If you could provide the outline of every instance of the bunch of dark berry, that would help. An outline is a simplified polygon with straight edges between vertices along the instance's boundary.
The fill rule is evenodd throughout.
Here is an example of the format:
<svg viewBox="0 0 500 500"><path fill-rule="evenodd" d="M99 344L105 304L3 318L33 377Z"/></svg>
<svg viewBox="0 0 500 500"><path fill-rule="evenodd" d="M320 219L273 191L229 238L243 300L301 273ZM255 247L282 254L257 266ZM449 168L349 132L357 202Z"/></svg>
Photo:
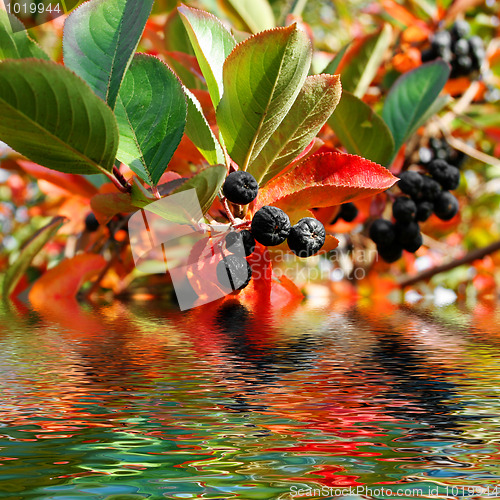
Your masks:
<svg viewBox="0 0 500 500"><path fill-rule="evenodd" d="M386 262L393 262L401 258L403 250L414 253L419 249L423 242L422 234L418 223L426 221L433 213L439 218L446 221L451 219L457 214L459 206L458 201L450 191L458 187L460 180L460 172L456 167L441 159L434 159L427 166L427 170L430 175L415 171L406 171L401 174L398 186L406 196L397 197L392 206L392 212L395 223L382 219L374 221L369 232L370 238L376 243L379 254Z"/></svg>
<svg viewBox="0 0 500 500"><path fill-rule="evenodd" d="M264 206L255 213L252 219L250 229L244 229L238 232L232 231L227 234L225 238L226 249L230 254L223 257L217 268L217 278L224 287L239 290L247 286L252 276L252 270L246 259L242 255L238 255L242 246L247 257L254 253L256 241L266 246L277 246L286 240L291 251L300 257L308 257L317 253L322 247L325 241L326 235L324 227L317 219L310 217L302 218L293 227L286 213L277 207L269 206ZM257 197L258 191L258 183L250 173L243 171L235 171L228 175L223 186L223 193L226 199L235 205L247 205Z"/></svg>
<svg viewBox="0 0 500 500"><path fill-rule="evenodd" d="M331 222L331 224L335 224L338 220L342 219L346 222L351 222L357 217L359 212L357 207L351 202L342 204L338 213L335 218Z"/></svg>
<svg viewBox="0 0 500 500"><path fill-rule="evenodd" d="M423 146L419 148L418 155L420 164L425 167L432 161L436 159L444 160L448 163L458 168L461 167L466 157L465 154L452 148L446 140L438 138L431 138L429 141L428 146Z"/></svg>
<svg viewBox="0 0 500 500"><path fill-rule="evenodd" d="M435 59L440 58L451 64L452 69L450 77L455 78L461 76L467 76L475 71L479 71L485 57L485 50L483 42L481 38L477 36L467 37L471 28L467 22L463 20L461 21L456 21L449 30L438 31L432 36L430 48L422 51L422 62L427 62Z"/></svg>

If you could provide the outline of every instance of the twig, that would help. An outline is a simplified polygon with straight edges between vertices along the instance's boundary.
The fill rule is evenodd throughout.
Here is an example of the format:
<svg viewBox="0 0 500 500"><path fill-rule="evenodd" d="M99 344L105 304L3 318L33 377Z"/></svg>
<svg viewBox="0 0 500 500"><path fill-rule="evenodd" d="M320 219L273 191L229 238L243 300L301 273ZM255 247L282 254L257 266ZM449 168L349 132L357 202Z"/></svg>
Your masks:
<svg viewBox="0 0 500 500"><path fill-rule="evenodd" d="M466 154L472 158L474 158L486 164L500 166L500 160L481 151L480 151L461 140L454 137L447 132L448 131L442 130L445 136L447 141L453 148L462 152Z"/></svg>
<svg viewBox="0 0 500 500"><path fill-rule="evenodd" d="M499 240L485 247L474 250L468 253L462 257L451 261L447 263L424 271L414 276L406 277L398 282L399 286L402 288L412 285L420 281L429 279L438 274L455 268L462 265L472 263L473 261L481 259L490 254L500 250L500 240Z"/></svg>
<svg viewBox="0 0 500 500"><path fill-rule="evenodd" d="M232 225L236 224L236 220L233 215L229 207L228 202L226 197L223 197L221 200L223 206L226 213L227 218L229 219Z"/></svg>

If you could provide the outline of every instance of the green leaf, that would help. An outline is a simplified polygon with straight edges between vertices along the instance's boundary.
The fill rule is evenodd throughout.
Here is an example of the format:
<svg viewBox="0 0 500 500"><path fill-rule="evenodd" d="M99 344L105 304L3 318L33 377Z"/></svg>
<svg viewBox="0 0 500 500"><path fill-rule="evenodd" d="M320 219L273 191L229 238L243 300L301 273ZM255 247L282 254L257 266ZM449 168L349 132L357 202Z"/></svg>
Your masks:
<svg viewBox="0 0 500 500"><path fill-rule="evenodd" d="M392 156L394 148L394 140L389 129L381 117L374 112L367 104L352 94L344 91L341 99L335 111L328 121L329 124L343 145L349 153L361 156L379 164L387 166Z"/></svg>
<svg viewBox="0 0 500 500"><path fill-rule="evenodd" d="M378 33L368 37L358 44L352 47L346 57L347 61L341 72L341 78L343 89L352 93L356 96L362 98L375 76L384 58L392 39L392 29L389 24L385 24L382 30Z"/></svg>
<svg viewBox="0 0 500 500"><path fill-rule="evenodd" d="M172 56L172 54L181 53L194 56L194 51L180 15L178 11L175 9L168 14L165 24L164 31L164 40L166 52L165 57L168 64L176 73L184 84L190 89L197 88L202 88L200 80L194 76L192 72Z"/></svg>
<svg viewBox="0 0 500 500"><path fill-rule="evenodd" d="M214 165L206 168L192 177L183 184L173 191L173 194L195 188L197 194L202 212L204 214L208 211L225 181L227 170L224 165Z"/></svg>
<svg viewBox="0 0 500 500"><path fill-rule="evenodd" d="M64 62L66 66L87 81L96 94L114 108L122 80L135 52L151 10L154 0L93 0L84 3L70 14L66 20L64 26L63 46Z"/></svg>
<svg viewBox="0 0 500 500"><path fill-rule="evenodd" d="M247 27L253 34L266 30L274 28L276 24L273 12L269 3L267 0L226 0L228 5L233 12L244 25L245 30Z"/></svg>
<svg viewBox="0 0 500 500"><path fill-rule="evenodd" d="M142 54L136 54L126 74L121 87L115 110L120 133L120 141L117 156L120 161L128 165L139 177L150 185L156 185L164 172L183 135L187 112L186 100L181 84L175 75L165 64L155 57Z"/></svg>
<svg viewBox="0 0 500 500"><path fill-rule="evenodd" d="M259 154L290 109L305 81L311 60L311 45L307 35L294 25L284 28L278 28L257 34L239 44L228 57L224 65L224 93L217 109L217 121L229 155L245 171L257 158Z"/></svg>
<svg viewBox="0 0 500 500"><path fill-rule="evenodd" d="M350 43L349 43L344 46L341 49L329 63L321 73L325 74L329 74L333 75L336 74L338 67L346 52L350 45Z"/></svg>
<svg viewBox="0 0 500 500"><path fill-rule="evenodd" d="M6 60L0 64L0 139L21 154L41 165L66 173L87 174L101 173L112 170L118 145L118 130L114 115L107 105L91 91L87 84L66 68L53 62L30 59L23 60Z"/></svg>
<svg viewBox="0 0 500 500"><path fill-rule="evenodd" d="M183 88L187 98L187 106L188 112L185 132L188 137L198 149L210 165L221 164L225 162L224 154L219 142L213 133L204 115L200 104L196 97L186 88Z"/></svg>
<svg viewBox="0 0 500 500"><path fill-rule="evenodd" d="M65 217L58 217L53 218L48 224L36 232L25 245L21 251L17 259L7 269L2 286L2 290L3 298L6 299L10 297L17 285L19 281L27 270L33 259L41 250L44 246L58 231L65 221Z"/></svg>
<svg viewBox="0 0 500 500"><path fill-rule="evenodd" d="M417 128L421 118L433 104L447 81L450 71L450 66L442 60L437 60L423 65L401 76L392 87L385 101L382 116L391 131L395 141L395 155L402 145Z"/></svg>
<svg viewBox="0 0 500 500"><path fill-rule="evenodd" d="M27 32L22 24L16 17L9 15L6 11L0 10L0 60L9 59L35 58L49 60L49 56L29 37ZM14 33L12 26L18 26Z"/></svg>
<svg viewBox="0 0 500 500"><path fill-rule="evenodd" d="M258 180L261 186L276 175L302 152L314 138L335 109L340 99L341 93L340 77L336 75L317 75L308 77L290 110L268 141L256 159L247 170Z"/></svg>
<svg viewBox="0 0 500 500"><path fill-rule="evenodd" d="M236 45L236 41L232 35L215 16L204 11L181 5L178 9L187 32L208 88L214 107L218 107L217 106L223 93L223 65L225 60Z"/></svg>

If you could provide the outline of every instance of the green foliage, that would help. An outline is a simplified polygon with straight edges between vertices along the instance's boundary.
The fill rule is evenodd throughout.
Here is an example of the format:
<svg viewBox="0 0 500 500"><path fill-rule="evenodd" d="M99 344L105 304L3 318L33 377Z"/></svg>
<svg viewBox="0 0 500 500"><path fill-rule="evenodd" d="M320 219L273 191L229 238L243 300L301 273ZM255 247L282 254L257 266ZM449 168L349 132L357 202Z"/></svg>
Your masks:
<svg viewBox="0 0 500 500"><path fill-rule="evenodd" d="M223 65L225 60L236 45L235 39L216 17L203 11L182 5L178 9L187 32L205 80L213 103L216 108L223 93Z"/></svg>
<svg viewBox="0 0 500 500"><path fill-rule="evenodd" d="M266 0L221 0L224 9L230 13L230 16L234 18L241 23L243 28L253 33L258 33L258 32L274 28L276 24L273 12L268 1Z"/></svg>
<svg viewBox="0 0 500 500"><path fill-rule="evenodd" d="M151 10L154 0L93 0L83 4L69 15L65 23L63 43L64 61L66 66L84 79L99 97L106 101L110 107L114 108L122 80L135 52Z"/></svg>
<svg viewBox="0 0 500 500"><path fill-rule="evenodd" d="M395 153L419 126L422 118L433 104L447 81L450 71L449 65L440 59L423 65L401 76L391 88L384 105L382 116L391 131L395 141Z"/></svg>
<svg viewBox="0 0 500 500"><path fill-rule="evenodd" d="M75 74L58 64L40 60L7 60L0 64L0 139L17 151L33 161L52 169L68 173L91 174L112 170L118 145L118 130L115 118L108 106Z"/></svg>
<svg viewBox="0 0 500 500"><path fill-rule="evenodd" d="M16 17L8 15L6 11L0 10L0 61L6 59L35 58L49 60L48 56L38 45L38 44L29 37L21 22ZM18 26L17 32L13 32L12 25Z"/></svg>
<svg viewBox="0 0 500 500"><path fill-rule="evenodd" d="M314 138L335 109L342 93L339 76L325 75L315 75L307 78L292 107L248 170L262 185L276 175L294 160Z"/></svg>
<svg viewBox="0 0 500 500"><path fill-rule="evenodd" d="M355 46L348 53L349 63L342 69L341 76L343 89L352 93L356 96L361 98L365 93L375 76L383 60L392 40L392 29L387 23L380 32L366 38L361 45Z"/></svg>
<svg viewBox="0 0 500 500"><path fill-rule="evenodd" d="M237 46L226 60L224 67L224 93L217 109L217 118L219 127L229 154L234 161L244 170L250 168L293 104L306 78L311 59L311 44L305 33L293 25L286 28L278 28L260 33L248 39Z"/></svg>
<svg viewBox="0 0 500 500"><path fill-rule="evenodd" d="M225 162L224 154L219 142L213 133L203 113L200 103L192 93L186 88L184 88L187 104L187 119L185 131L187 136L194 144L210 165L221 164Z"/></svg>
<svg viewBox="0 0 500 500"><path fill-rule="evenodd" d="M18 257L7 270L2 285L2 294L4 300L10 297L19 281L28 268L34 258L48 241L53 237L64 223L64 217L54 217L49 223L34 234L22 249Z"/></svg>
<svg viewBox="0 0 500 500"><path fill-rule="evenodd" d="M181 83L168 67L157 58L142 54L136 54L126 74L121 87L115 110L120 133L120 142L117 156L119 160L126 164L143 180L151 185L156 185L164 172L183 135L187 111L186 101Z"/></svg>
<svg viewBox="0 0 500 500"><path fill-rule="evenodd" d="M344 91L335 111L328 122L341 142L348 152L364 157L377 163L387 166L392 157L394 148L394 140L389 129L383 120L364 102L352 94Z"/></svg>

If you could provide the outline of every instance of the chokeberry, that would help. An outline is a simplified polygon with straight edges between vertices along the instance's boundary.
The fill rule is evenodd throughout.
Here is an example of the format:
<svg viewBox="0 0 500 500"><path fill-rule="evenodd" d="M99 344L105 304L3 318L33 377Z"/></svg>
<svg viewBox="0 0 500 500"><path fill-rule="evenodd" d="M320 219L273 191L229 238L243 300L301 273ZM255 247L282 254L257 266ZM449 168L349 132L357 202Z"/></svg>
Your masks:
<svg viewBox="0 0 500 500"><path fill-rule="evenodd" d="M468 40L461 38L463 39L459 39L454 43L453 48L453 50L456 56L463 56L468 55L469 51L469 45Z"/></svg>
<svg viewBox="0 0 500 500"><path fill-rule="evenodd" d="M388 263L392 263L396 261L401 258L402 254L402 247L397 243L387 246L377 245L377 250L380 256L384 261Z"/></svg>
<svg viewBox="0 0 500 500"><path fill-rule="evenodd" d="M358 214L358 210L356 206L352 203L346 203L342 205L341 206L341 207L339 215L343 220L347 222L351 222L356 218Z"/></svg>
<svg viewBox="0 0 500 500"><path fill-rule="evenodd" d="M420 147L418 152L419 156L419 162L424 165L430 162L434 157L434 153L432 149L428 147Z"/></svg>
<svg viewBox="0 0 500 500"><path fill-rule="evenodd" d="M233 291L245 288L250 282L252 275L252 270L246 259L235 255L226 256L217 264L216 271L217 278L222 287Z"/></svg>
<svg viewBox="0 0 500 500"><path fill-rule="evenodd" d="M409 252L413 253L417 251L421 246L423 243L423 237L421 233L418 233L413 240L408 241L404 246L403 244L403 249Z"/></svg>
<svg viewBox="0 0 500 500"><path fill-rule="evenodd" d="M416 217L417 221L423 222L427 221L432 214L434 209L434 206L432 202L428 201L422 201L417 204L417 210Z"/></svg>
<svg viewBox="0 0 500 500"><path fill-rule="evenodd" d="M370 227L369 234L370 239L378 245L389 246L395 241L395 236L394 225L391 221L384 219L376 219Z"/></svg>
<svg viewBox="0 0 500 500"><path fill-rule="evenodd" d="M397 222L395 225L395 232L397 240L403 248L413 243L420 233L420 229L417 222L412 221L408 223L401 223Z"/></svg>
<svg viewBox="0 0 500 500"><path fill-rule="evenodd" d="M266 246L274 246L283 243L287 238L290 232L291 227L289 218L283 210L272 206L265 206L261 208L254 214L251 225L251 231L256 241Z"/></svg>
<svg viewBox="0 0 500 500"><path fill-rule="evenodd" d="M433 201L438 196L441 191L441 187L438 182L433 179L429 176L420 174L423 182L421 191L418 199L421 199L429 201Z"/></svg>
<svg viewBox="0 0 500 500"><path fill-rule="evenodd" d="M311 256L317 253L321 248L325 242L326 234L323 224L315 218L307 217L299 220L291 229L287 240L290 250L298 256L303 258Z"/></svg>
<svg viewBox="0 0 500 500"><path fill-rule="evenodd" d="M447 221L451 219L457 214L459 207L458 201L453 194L448 191L444 191L434 200L434 212L439 219Z"/></svg>
<svg viewBox="0 0 500 500"><path fill-rule="evenodd" d="M456 189L459 185L460 181L460 173L458 169L445 161L444 160L436 159L429 164L427 168L433 179L437 181L441 186L445 190L452 190Z"/></svg>
<svg viewBox="0 0 500 500"><path fill-rule="evenodd" d="M464 20L457 20L452 26L450 30L451 35L455 40L458 39L466 37L469 33L470 29L470 26L468 22Z"/></svg>
<svg viewBox="0 0 500 500"><path fill-rule="evenodd" d="M423 181L420 174L414 171L406 171L400 174L400 179L398 183L398 186L402 192L412 197L413 198L417 198L423 184Z"/></svg>
<svg viewBox="0 0 500 500"><path fill-rule="evenodd" d="M415 202L411 199L407 197L402 196L397 198L394 202L392 207L393 217L399 222L406 223L410 222L415 219L417 208Z"/></svg>
<svg viewBox="0 0 500 500"><path fill-rule="evenodd" d="M99 227L99 223L96 218L93 212L91 212L86 216L85 221L85 227L88 232L95 232Z"/></svg>
<svg viewBox="0 0 500 500"><path fill-rule="evenodd" d="M243 171L236 171L229 174L226 179L223 186L223 195L231 202L238 205L246 205L253 201L257 196L259 187L256 180L250 173Z"/></svg>
<svg viewBox="0 0 500 500"><path fill-rule="evenodd" d="M243 230L239 232L231 231L227 234L225 238L226 246L227 250L232 253L238 253L238 246L242 245L246 256L250 255L254 252L256 243L254 238L252 234L249 230Z"/></svg>
<svg viewBox="0 0 500 500"><path fill-rule="evenodd" d="M443 49L450 49L452 40L451 34L447 31L439 31L434 34L431 42L431 46L440 56Z"/></svg>

